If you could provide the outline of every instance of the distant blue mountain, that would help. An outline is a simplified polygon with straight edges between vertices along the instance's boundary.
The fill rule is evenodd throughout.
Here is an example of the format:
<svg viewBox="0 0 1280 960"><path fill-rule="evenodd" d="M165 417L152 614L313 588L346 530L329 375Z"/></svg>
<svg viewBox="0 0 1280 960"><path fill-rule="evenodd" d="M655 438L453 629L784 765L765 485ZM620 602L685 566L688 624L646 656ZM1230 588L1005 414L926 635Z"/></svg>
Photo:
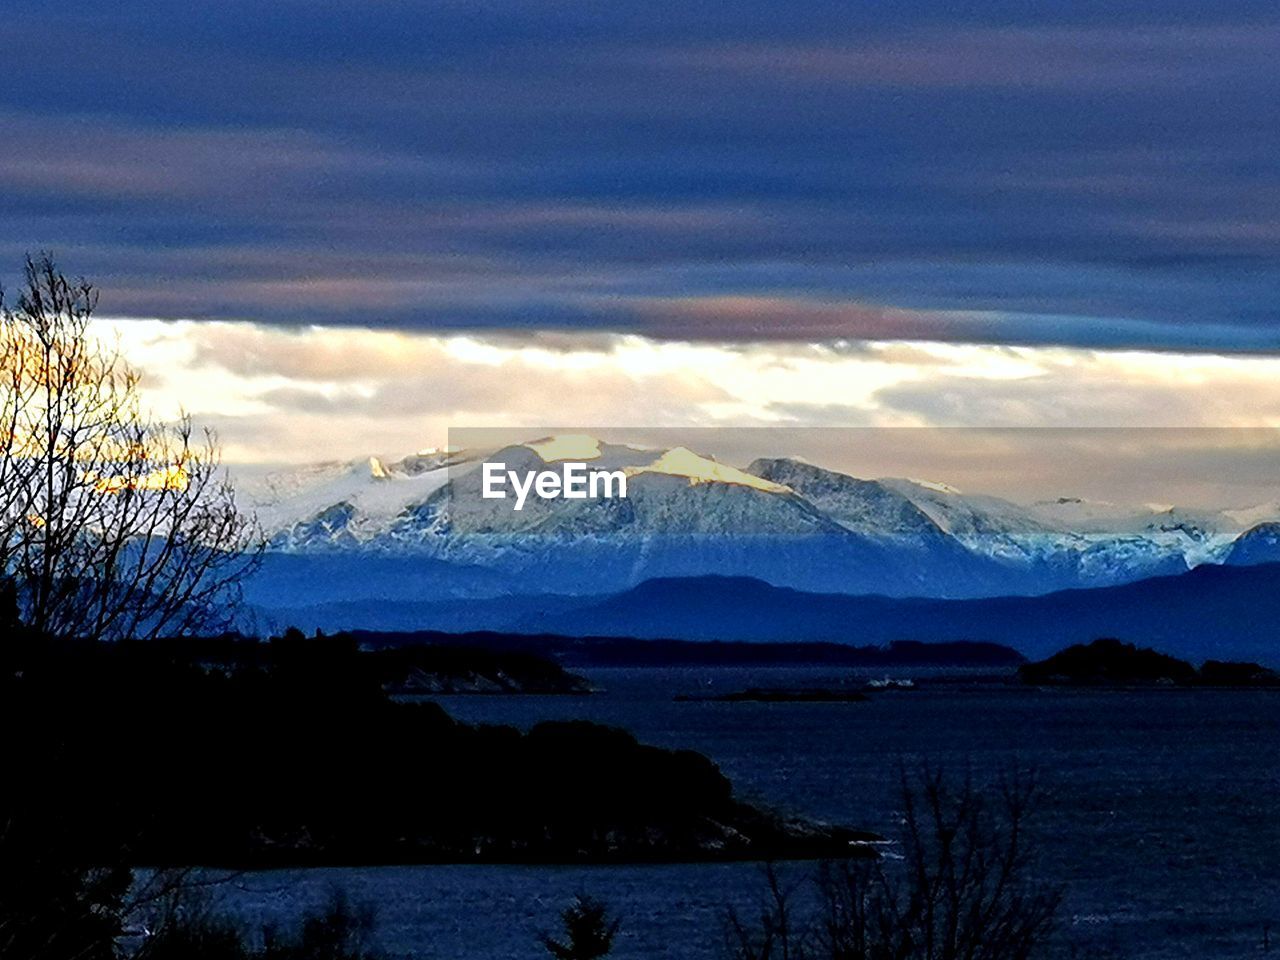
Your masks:
<svg viewBox="0 0 1280 960"><path fill-rule="evenodd" d="M1069 645L1109 636L1155 647L1184 659L1248 659L1280 667L1280 564L1248 566L1203 566L1184 574L1111 587L1063 591L1035 597L1006 597L954 600L806 593L748 578L719 576L655 579L614 595L578 597L557 595L446 599L425 602L348 600L274 611L276 620L309 629L430 630L460 631L495 630L515 633L766 642L824 641L861 645L907 640L934 642L969 640L1004 644L1031 658L1041 658Z"/></svg>
<svg viewBox="0 0 1280 960"><path fill-rule="evenodd" d="M1111 587L1064 591L1041 596L946 600L812 594L772 586L753 579L712 577L654 580L599 602L524 620L526 630L619 636L771 641L832 641L855 644L880 644L898 640L944 641L971 640L1003 643L1030 657L1041 657L1071 644L1108 636L1153 646L1176 656L1197 660L1211 657L1280 662L1280 563L1247 567L1204 566L1184 574Z"/></svg>
<svg viewBox="0 0 1280 960"><path fill-rule="evenodd" d="M411 557L370 553L353 554L336 551L323 553L286 553L268 550L263 556L259 570L244 581L245 601L256 607L275 609L363 601L376 605L387 602L422 602L497 595L510 592L510 583L499 573L479 566L450 562L428 557Z"/></svg>

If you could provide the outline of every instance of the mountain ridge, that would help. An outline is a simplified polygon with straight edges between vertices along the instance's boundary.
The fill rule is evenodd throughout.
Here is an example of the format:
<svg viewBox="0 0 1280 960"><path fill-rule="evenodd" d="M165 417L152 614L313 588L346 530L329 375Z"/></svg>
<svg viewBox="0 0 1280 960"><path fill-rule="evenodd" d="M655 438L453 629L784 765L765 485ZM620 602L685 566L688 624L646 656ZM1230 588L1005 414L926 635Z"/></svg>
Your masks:
<svg viewBox="0 0 1280 960"><path fill-rule="evenodd" d="M1040 596L950 599L807 593L746 577L659 578L605 597L532 596L444 601L425 604L363 603L287 610L288 621L306 629L361 629L387 631L441 630L456 633L487 630L516 634L768 643L803 642L879 646L899 641L996 643L1035 659L1064 647L1108 636L1154 646L1186 659L1246 659L1280 666L1280 563L1244 567L1206 566L1181 574L1109 587L1067 590Z"/></svg>
<svg viewBox="0 0 1280 960"><path fill-rule="evenodd" d="M327 581L334 585L336 603L395 594L396 600L431 600L463 591L472 596L614 594L652 579L720 574L748 576L806 592L956 598L1043 594L1078 587L1104 587L1172 574L1228 559L1269 506L1243 511L1194 512L1154 506L1129 507L1068 497L1022 505L987 495L962 493L946 484L891 478L868 480L789 457L760 457L741 470L680 446L666 451L604 442L585 435L563 435L503 447L496 451L427 451L399 460L384 458L316 465L257 478L247 497L270 536L269 553L305 568L308 557L329 556L303 599L284 592L272 606L293 607L319 602L312 594ZM481 464L500 461L514 469L533 469L579 457L596 467L622 470L628 477L628 497L608 500L546 500L532 496L517 513L508 501L482 497ZM453 587L443 591L409 569L416 563L462 568L462 573L441 570ZM378 581L422 582L421 595Z"/></svg>
<svg viewBox="0 0 1280 960"><path fill-rule="evenodd" d="M1203 566L1179 575L1154 578L1116 586L1066 590L1039 596L951 599L809 594L742 578L707 577L680 581L652 581L596 604L538 619L538 628L557 632L577 622L602 635L679 636L696 639L832 640L854 644L878 644L901 640L944 642L965 640L1001 643L1029 657L1045 655L1068 645L1108 636L1159 646L1180 657L1241 656L1272 663L1280 656L1280 563L1242 567Z"/></svg>

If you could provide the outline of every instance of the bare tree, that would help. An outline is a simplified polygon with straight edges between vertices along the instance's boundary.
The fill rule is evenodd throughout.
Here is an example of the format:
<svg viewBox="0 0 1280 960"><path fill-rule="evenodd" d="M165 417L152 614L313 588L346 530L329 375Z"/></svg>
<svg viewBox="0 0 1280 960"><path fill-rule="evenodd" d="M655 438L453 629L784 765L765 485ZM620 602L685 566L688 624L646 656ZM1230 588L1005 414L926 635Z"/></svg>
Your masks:
<svg viewBox="0 0 1280 960"><path fill-rule="evenodd" d="M813 926L796 917L796 902L797 885L785 883L773 862L764 867L765 894L760 904L757 923L746 922L736 910L730 909L727 914L724 934L727 953L734 960L805 960L812 955Z"/></svg>
<svg viewBox="0 0 1280 960"><path fill-rule="evenodd" d="M182 634L216 627L238 596L238 582L258 561L262 542L255 522L238 511L233 489L221 465L219 448L212 432L198 433L185 415L176 424L157 421L141 408L138 376L117 348L98 341L89 324L99 296L91 283L66 277L47 253L25 260L23 282L12 307L0 296L0 542L0 572L14 583L23 620L37 635L94 639Z"/></svg>
<svg viewBox="0 0 1280 960"><path fill-rule="evenodd" d="M822 864L816 879L816 915L797 921L794 890L784 886L771 869L768 874L768 892L758 924L747 924L731 911L727 931L727 953L736 960L1026 960L1037 955L1045 946L1060 900L1060 891L1032 880L1026 822L1036 788L1026 775L1009 774L990 792L977 789L967 775L957 788L950 785L943 774L926 768L914 779L902 774L903 830L900 861L866 860Z"/></svg>

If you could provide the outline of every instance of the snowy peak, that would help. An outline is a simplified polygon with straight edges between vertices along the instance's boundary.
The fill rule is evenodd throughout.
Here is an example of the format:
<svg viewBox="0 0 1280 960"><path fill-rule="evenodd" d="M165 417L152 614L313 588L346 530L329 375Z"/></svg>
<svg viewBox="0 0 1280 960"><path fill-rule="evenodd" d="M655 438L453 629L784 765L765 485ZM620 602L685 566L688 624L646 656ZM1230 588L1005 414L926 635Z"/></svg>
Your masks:
<svg viewBox="0 0 1280 960"><path fill-rule="evenodd" d="M601 442L596 438L583 434L552 435L523 444L539 455L545 463L566 461L585 462L599 459L601 455Z"/></svg>
<svg viewBox="0 0 1280 960"><path fill-rule="evenodd" d="M963 496L962 491L955 487L939 481L913 478L908 478L908 482L917 487L939 493L957 496Z"/></svg>
<svg viewBox="0 0 1280 960"><path fill-rule="evenodd" d="M630 477L645 474L659 474L687 478L690 486L712 483L732 484L774 494L788 494L792 492L788 486L752 474L699 455L685 447L677 447L668 451L647 466L630 468L626 471Z"/></svg>
<svg viewBox="0 0 1280 960"><path fill-rule="evenodd" d="M1257 525L1244 532L1233 542L1225 559L1226 563L1237 566L1246 566L1280 562L1280 522L1266 522Z"/></svg>
<svg viewBox="0 0 1280 960"><path fill-rule="evenodd" d="M419 502L448 482L449 468L437 462L412 457L392 464L376 456L362 460L324 463L297 468L262 471L241 468L234 471L237 488L246 507L255 513L269 536L297 530L287 539L297 548L308 542L301 532L307 530L312 538L319 538L324 530L334 531L332 509L341 506L343 532L358 541L376 535L382 524L402 511L408 503ZM309 529L305 525L324 516L330 518Z"/></svg>
<svg viewBox="0 0 1280 960"><path fill-rule="evenodd" d="M1163 514L1172 516L1173 512L1169 507L1158 509L1150 505L1119 504L1070 496L1064 496L1052 500L1038 501L1029 505L1028 510L1035 517L1054 529L1067 530L1084 533L1096 532L1137 531Z"/></svg>
<svg viewBox="0 0 1280 960"><path fill-rule="evenodd" d="M423 450L399 460L379 456L279 470L235 470L242 501L257 514L277 553L322 554L351 565L352 578L365 577L369 556L419 558L487 571L522 592L601 592L622 588L647 575L741 574L803 589L912 595L980 596L1116 584L1208 563L1280 561L1280 522L1276 505L1245 511L1200 512L1062 498L1024 505L989 496L966 494L945 483L903 479L863 479L792 458L758 458L744 470L681 446L663 451L607 442L585 434L562 434L490 450ZM559 462L583 462L598 470L623 470L628 477L627 497L607 500L531 499L516 513L509 502L481 497L481 464L502 461L510 471L539 471Z"/></svg>

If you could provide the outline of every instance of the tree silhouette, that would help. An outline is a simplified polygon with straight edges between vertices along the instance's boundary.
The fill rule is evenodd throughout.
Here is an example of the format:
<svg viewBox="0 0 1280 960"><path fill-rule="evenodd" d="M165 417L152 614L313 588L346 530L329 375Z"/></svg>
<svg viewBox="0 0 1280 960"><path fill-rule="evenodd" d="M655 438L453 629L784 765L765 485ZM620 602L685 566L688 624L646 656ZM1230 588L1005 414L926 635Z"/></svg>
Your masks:
<svg viewBox="0 0 1280 960"><path fill-rule="evenodd" d="M0 793L0 956L17 960L112 960L131 886L128 831L112 831L98 815L126 804L85 748L110 728L117 742L96 752L111 755L119 744L135 742L139 724L111 725L110 699L101 699L98 712L49 697L50 715L39 715L28 698L30 674L49 670L94 671L93 644L63 641L117 640L202 631L224 623L238 597L238 580L258 562L262 542L255 523L239 512L212 433L198 438L188 418L169 425L142 412L138 375L113 348L97 340L90 322L99 297L90 283L65 277L49 254L26 258L21 288L11 302L0 292L0 699L7 730L39 724L43 732L6 742L6 766L28 772L11 778Z"/></svg>
<svg viewBox="0 0 1280 960"><path fill-rule="evenodd" d="M1035 882L1029 872L1033 854L1025 827L1036 789L1025 774L1009 773L991 791L979 790L967 776L956 785L940 772L925 768L914 779L903 773L901 788L903 823L900 861L855 861L823 864L816 877L817 916L798 917L794 902L794 889L783 885L772 868L767 871L768 891L756 923L745 921L733 910L727 914L726 945L733 960L1027 960L1042 953L1062 896L1058 890Z"/></svg>
<svg viewBox="0 0 1280 960"><path fill-rule="evenodd" d="M90 324L99 296L92 284L64 276L49 253L26 258L21 288L11 307L0 290L0 573L15 585L22 619L37 636L86 639L149 637L216 628L237 594L239 579L256 563L262 542L255 523L237 509L234 492L220 464L220 450L211 432L198 433L185 415L176 423L157 422L141 409L139 376L115 348L98 341Z"/></svg>
<svg viewBox="0 0 1280 960"><path fill-rule="evenodd" d="M621 921L610 917L605 903L587 895L578 893L573 903L562 912L563 939L559 940L545 934L540 938L548 953L559 960L592 960L609 955Z"/></svg>

